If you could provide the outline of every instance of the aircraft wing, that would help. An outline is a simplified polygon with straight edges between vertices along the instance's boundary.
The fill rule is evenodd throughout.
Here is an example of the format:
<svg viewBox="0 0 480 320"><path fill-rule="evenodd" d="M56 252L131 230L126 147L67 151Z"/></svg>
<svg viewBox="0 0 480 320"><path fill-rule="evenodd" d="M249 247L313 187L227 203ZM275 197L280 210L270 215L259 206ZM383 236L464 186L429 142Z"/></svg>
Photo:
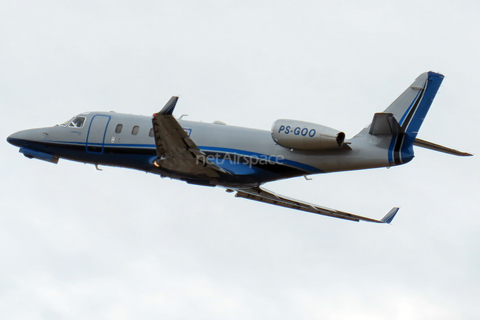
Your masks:
<svg viewBox="0 0 480 320"><path fill-rule="evenodd" d="M316 205L294 199L290 199L261 188L259 187L252 187L254 188L242 189L237 189L235 196L284 207L308 212L332 217L354 221L363 221L379 223L385 223L390 224L400 208L397 207L392 208L382 219L378 220L356 215L349 213Z"/></svg>
<svg viewBox="0 0 480 320"><path fill-rule="evenodd" d="M159 113L155 114L152 118L157 156L157 158L154 162L155 166L182 173L207 177L214 178L219 176L219 172L229 173L209 161L206 156L198 147L176 120L172 114L179 97L173 96Z"/></svg>

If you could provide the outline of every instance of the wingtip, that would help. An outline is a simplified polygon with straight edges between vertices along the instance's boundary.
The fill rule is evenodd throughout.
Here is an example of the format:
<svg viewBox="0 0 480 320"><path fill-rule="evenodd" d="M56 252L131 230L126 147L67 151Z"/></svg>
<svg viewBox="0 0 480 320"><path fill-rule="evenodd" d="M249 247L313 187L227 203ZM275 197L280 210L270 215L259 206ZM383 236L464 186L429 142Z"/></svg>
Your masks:
<svg viewBox="0 0 480 320"><path fill-rule="evenodd" d="M160 112L161 115L172 115L173 113L173 111L179 98L178 96L172 96L170 99L162 109Z"/></svg>
<svg viewBox="0 0 480 320"><path fill-rule="evenodd" d="M390 224L392 222L399 210L399 208L398 207L394 207L380 220L383 224L384 223Z"/></svg>

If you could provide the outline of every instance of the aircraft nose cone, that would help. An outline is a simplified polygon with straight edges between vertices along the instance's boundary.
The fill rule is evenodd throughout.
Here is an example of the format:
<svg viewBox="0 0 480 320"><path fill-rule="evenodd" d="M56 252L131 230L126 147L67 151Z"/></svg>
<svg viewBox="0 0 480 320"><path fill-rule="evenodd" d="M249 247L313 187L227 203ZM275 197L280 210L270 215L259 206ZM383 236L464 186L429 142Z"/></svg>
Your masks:
<svg viewBox="0 0 480 320"><path fill-rule="evenodd" d="M7 137L7 142L15 146L21 147L31 145L36 143L44 138L44 134L42 133L43 129L27 129L29 130L24 130L14 133Z"/></svg>
<svg viewBox="0 0 480 320"><path fill-rule="evenodd" d="M20 143L20 136L19 132L11 134L7 138L7 142L15 146L21 146Z"/></svg>

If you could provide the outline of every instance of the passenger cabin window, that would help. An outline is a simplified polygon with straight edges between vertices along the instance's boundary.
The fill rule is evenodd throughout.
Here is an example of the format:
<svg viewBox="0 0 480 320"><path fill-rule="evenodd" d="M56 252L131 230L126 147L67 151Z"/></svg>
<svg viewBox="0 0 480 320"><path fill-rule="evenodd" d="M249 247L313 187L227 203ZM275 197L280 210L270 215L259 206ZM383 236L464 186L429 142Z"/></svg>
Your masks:
<svg viewBox="0 0 480 320"><path fill-rule="evenodd" d="M84 126L85 118L85 117L78 116L76 117L75 117L69 122L68 127L78 128L82 128Z"/></svg>
<svg viewBox="0 0 480 320"><path fill-rule="evenodd" d="M117 124L116 128L115 129L115 133L119 134L120 133L121 133L123 126L123 124Z"/></svg>
<svg viewBox="0 0 480 320"><path fill-rule="evenodd" d="M137 135L139 131L139 126L134 126L132 129L132 135Z"/></svg>
<svg viewBox="0 0 480 320"><path fill-rule="evenodd" d="M154 135L154 131L152 127L149 132L149 137L153 137Z"/></svg>

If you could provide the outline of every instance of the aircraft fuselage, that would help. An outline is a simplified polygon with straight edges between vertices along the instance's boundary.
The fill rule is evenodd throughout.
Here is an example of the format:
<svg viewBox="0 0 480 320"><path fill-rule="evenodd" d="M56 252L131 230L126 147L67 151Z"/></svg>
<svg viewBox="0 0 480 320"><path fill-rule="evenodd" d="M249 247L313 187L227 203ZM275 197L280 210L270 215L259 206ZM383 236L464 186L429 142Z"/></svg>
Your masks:
<svg viewBox="0 0 480 320"><path fill-rule="evenodd" d="M153 134L151 117L111 112L90 112L80 114L76 117L85 117L81 127L77 127L67 124L43 128L24 130L11 135L8 139L10 143L20 147L26 156L32 157L28 151L32 150L68 160L94 164L130 168L203 185L219 185L231 187L257 186L266 182L298 176L337 171L352 170L377 167L384 167L389 165L381 146L377 146L375 141L371 141L368 148L357 148L355 139L348 141L348 147L336 150L312 151L302 151L285 148L275 143L270 131L231 126L218 123L207 123L181 120L177 121L195 142L208 159L232 174L223 174L216 178L200 179L196 176L156 167L153 163L157 156Z"/></svg>

